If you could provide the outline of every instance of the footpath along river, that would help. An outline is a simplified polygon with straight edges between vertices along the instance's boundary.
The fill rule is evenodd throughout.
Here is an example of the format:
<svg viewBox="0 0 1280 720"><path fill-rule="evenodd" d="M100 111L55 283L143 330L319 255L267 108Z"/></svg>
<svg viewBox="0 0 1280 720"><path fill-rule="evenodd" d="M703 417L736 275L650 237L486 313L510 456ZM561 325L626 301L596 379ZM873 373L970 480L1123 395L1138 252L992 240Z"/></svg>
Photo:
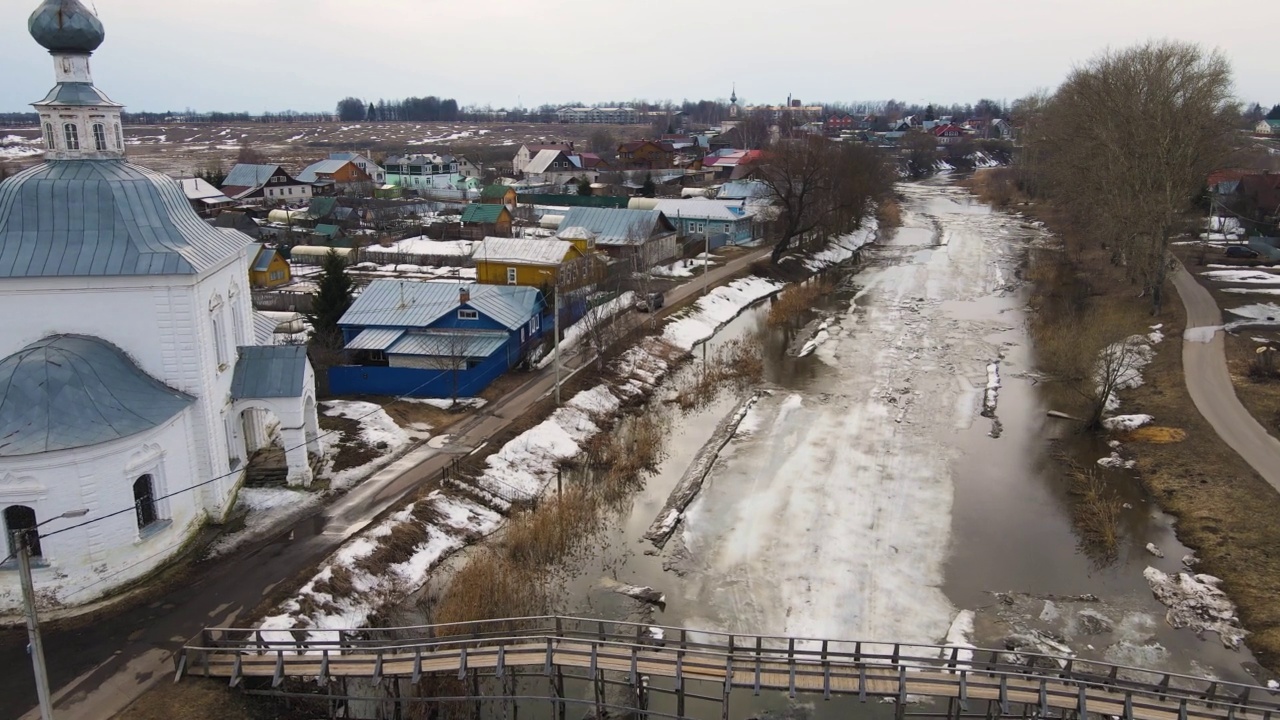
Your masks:
<svg viewBox="0 0 1280 720"><path fill-rule="evenodd" d="M994 211L944 179L904 185L904 226L865 252L863 265L844 274L814 321L796 335L766 327L767 305L751 308L717 333L710 345L746 337L762 343L766 358L766 390L725 446L671 539L660 551L643 538L679 480L739 399L727 395L691 414L673 410L665 461L587 553L562 571L556 612L593 617L644 620L663 625L736 632L923 643L963 640L982 647L1018 647L1247 682L1250 652L1225 648L1217 636L1170 628L1142 573L1148 566L1175 573L1188 550L1176 541L1171 518L1159 511L1124 470L1103 473L1124 503L1120 557L1103 565L1079 550L1062 465L1051 457L1056 447L1087 466L1111 452L1102 439L1077 435L1069 423L1047 417L1050 402L1044 384L1037 384L1020 269L1028 248L1045 241L1043 234L1013 215ZM803 717L891 716L891 706L860 705L854 700L789 699L781 693L733 699L731 717L776 713ZM656 588L665 594L665 607L643 607L615 591L619 583ZM428 621L407 604L396 623ZM815 335L820 344L805 357L796 350ZM718 706L689 711L719 717ZM1146 552L1148 542L1163 550L1163 559Z"/></svg>

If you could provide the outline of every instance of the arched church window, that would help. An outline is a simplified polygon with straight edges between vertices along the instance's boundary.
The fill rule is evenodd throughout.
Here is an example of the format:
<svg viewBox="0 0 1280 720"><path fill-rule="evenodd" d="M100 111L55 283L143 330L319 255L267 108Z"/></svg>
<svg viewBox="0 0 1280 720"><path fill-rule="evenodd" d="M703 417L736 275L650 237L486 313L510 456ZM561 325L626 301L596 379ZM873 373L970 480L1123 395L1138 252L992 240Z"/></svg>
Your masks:
<svg viewBox="0 0 1280 720"><path fill-rule="evenodd" d="M107 147L106 128L104 124L96 123L92 126L94 145L96 151L105 151Z"/></svg>
<svg viewBox="0 0 1280 720"><path fill-rule="evenodd" d="M116 140L116 145L118 149L123 149L124 143L122 134L121 129L119 124L115 124L114 128Z"/></svg>
<svg viewBox="0 0 1280 720"><path fill-rule="evenodd" d="M64 123L64 134L67 150L79 150L80 146L78 136L78 127L73 123Z"/></svg>
<svg viewBox="0 0 1280 720"><path fill-rule="evenodd" d="M133 483L133 492L138 527L141 531L154 523L158 520L155 498L153 476L148 474L140 477Z"/></svg>
<svg viewBox="0 0 1280 720"><path fill-rule="evenodd" d="M35 512L33 508L21 505L13 505L5 508L3 515L3 522L5 533L5 539L10 552L17 552L14 532L26 532L27 545L33 558L43 557L38 534L34 531L37 525Z"/></svg>
<svg viewBox="0 0 1280 720"><path fill-rule="evenodd" d="M44 138L47 149L51 150L56 149L56 143L53 128L51 123L44 123Z"/></svg>

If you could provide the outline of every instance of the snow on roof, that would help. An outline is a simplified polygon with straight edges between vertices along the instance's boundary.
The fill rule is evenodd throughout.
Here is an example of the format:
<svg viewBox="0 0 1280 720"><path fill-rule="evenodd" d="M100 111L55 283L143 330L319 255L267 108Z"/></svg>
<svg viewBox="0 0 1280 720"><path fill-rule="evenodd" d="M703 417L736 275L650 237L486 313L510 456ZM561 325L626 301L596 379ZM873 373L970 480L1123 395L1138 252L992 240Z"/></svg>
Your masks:
<svg viewBox="0 0 1280 720"><path fill-rule="evenodd" d="M501 262L536 265L559 266L573 247L572 243L562 240L515 238L486 237L474 250L473 259L477 262Z"/></svg>

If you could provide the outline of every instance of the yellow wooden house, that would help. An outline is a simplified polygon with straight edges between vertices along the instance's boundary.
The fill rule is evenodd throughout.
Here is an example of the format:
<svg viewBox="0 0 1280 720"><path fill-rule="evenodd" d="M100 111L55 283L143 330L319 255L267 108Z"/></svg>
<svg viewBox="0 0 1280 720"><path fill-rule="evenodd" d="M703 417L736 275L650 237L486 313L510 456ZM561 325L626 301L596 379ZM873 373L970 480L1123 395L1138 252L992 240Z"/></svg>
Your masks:
<svg viewBox="0 0 1280 720"><path fill-rule="evenodd" d="M600 260L594 253L584 253L572 242L556 239L487 237L473 249L472 258L477 270L477 281L483 284L528 286L543 289L571 290L595 281L599 272Z"/></svg>
<svg viewBox="0 0 1280 720"><path fill-rule="evenodd" d="M250 285L255 288L274 288L291 282L291 271L289 263L276 249L260 246L257 254L250 268Z"/></svg>

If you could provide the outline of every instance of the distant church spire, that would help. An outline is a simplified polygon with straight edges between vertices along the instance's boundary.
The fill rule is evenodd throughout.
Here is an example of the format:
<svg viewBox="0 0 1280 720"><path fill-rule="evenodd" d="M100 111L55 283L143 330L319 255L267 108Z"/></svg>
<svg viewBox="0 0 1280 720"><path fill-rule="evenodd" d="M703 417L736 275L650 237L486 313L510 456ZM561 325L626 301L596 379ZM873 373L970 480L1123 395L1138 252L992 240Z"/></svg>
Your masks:
<svg viewBox="0 0 1280 720"><path fill-rule="evenodd" d="M736 83L735 81L731 94L729 112L730 118L737 118L739 114L738 99L736 95Z"/></svg>
<svg viewBox="0 0 1280 720"><path fill-rule="evenodd" d="M124 158L124 144L121 123L122 105L114 102L94 86L90 70L90 56L105 40L105 31L99 19L78 0L45 0L29 17L28 28L34 40L50 52L54 60L56 85L45 98L32 104L40 118L47 160L114 160Z"/></svg>

